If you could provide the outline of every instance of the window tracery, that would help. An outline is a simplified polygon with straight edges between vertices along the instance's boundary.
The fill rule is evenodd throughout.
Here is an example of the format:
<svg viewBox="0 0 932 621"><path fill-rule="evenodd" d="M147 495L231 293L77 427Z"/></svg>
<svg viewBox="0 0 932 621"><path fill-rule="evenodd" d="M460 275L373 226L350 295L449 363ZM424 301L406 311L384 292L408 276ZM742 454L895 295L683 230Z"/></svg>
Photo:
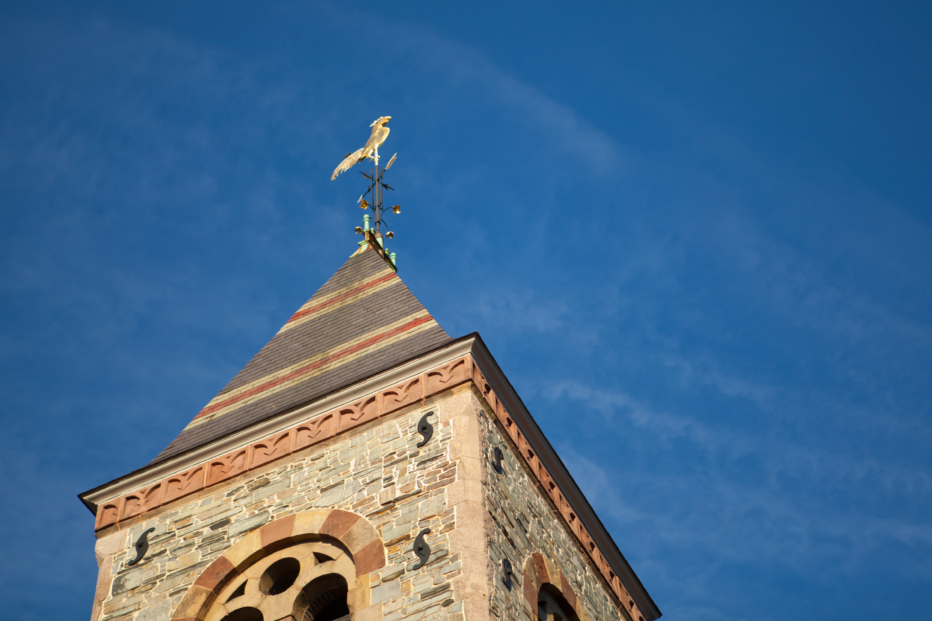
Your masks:
<svg viewBox="0 0 932 621"><path fill-rule="evenodd" d="M351 609L349 585L356 581L356 569L351 556L338 544L325 541L307 541L280 549L256 560L221 590L203 621L278 621L284 619L296 621L349 621Z"/></svg>

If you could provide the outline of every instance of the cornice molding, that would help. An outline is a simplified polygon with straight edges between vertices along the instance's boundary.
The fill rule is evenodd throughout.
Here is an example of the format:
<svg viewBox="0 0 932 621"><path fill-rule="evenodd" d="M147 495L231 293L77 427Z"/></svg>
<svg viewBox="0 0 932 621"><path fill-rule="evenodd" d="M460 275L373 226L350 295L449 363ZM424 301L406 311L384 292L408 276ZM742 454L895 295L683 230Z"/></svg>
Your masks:
<svg viewBox="0 0 932 621"><path fill-rule="evenodd" d="M393 385L417 376L426 371L467 353L472 349L474 337L466 337L328 395L318 400L191 450L159 463L144 467L79 495L82 501L95 516L100 505L188 470L213 458L247 446L262 439L359 399L387 385Z"/></svg>

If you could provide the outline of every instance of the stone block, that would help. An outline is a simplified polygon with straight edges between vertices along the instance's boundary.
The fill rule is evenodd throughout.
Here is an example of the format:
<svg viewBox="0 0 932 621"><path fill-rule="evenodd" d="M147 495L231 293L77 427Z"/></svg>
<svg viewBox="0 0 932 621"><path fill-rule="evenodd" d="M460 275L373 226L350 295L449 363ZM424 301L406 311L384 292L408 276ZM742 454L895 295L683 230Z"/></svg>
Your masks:
<svg viewBox="0 0 932 621"><path fill-rule="evenodd" d="M299 425L295 429L295 435L294 452L319 443L333 436L336 432L336 415L331 412L315 418Z"/></svg>
<svg viewBox="0 0 932 621"><path fill-rule="evenodd" d="M163 493L163 503L167 503L178 499L203 489L205 482L204 477L206 469L202 466L197 466L185 471L171 476L166 479L165 486Z"/></svg>
<svg viewBox="0 0 932 621"><path fill-rule="evenodd" d="M338 433L363 424L378 417L379 415L378 401L375 395L342 407L336 410Z"/></svg>
<svg viewBox="0 0 932 621"><path fill-rule="evenodd" d="M95 552L99 560L105 557L111 556L124 548L126 537L126 532L122 532L118 531L101 538L96 541L95 546Z"/></svg>
<svg viewBox="0 0 932 621"><path fill-rule="evenodd" d="M141 512L142 502L142 496L138 493L132 493L123 497L121 505L120 515L119 519L122 521L135 516Z"/></svg>
<svg viewBox="0 0 932 621"><path fill-rule="evenodd" d="M135 604L118 609L112 610L109 613L102 617L101 621L109 621L117 619L124 618L133 613L139 608L139 603L135 603ZM106 608L104 612L107 612Z"/></svg>
<svg viewBox="0 0 932 621"><path fill-rule="evenodd" d="M403 521L402 523L391 528L385 528L383 532L383 537L385 542L388 543L394 542L411 534L412 527L411 523L407 521Z"/></svg>
<svg viewBox="0 0 932 621"><path fill-rule="evenodd" d="M351 611L364 609L370 605L370 598L371 592L368 577L358 576L348 594L348 601L354 602L351 606Z"/></svg>
<svg viewBox="0 0 932 621"><path fill-rule="evenodd" d="M118 576L113 581L111 591L112 595L118 595L136 588L141 585L142 571L137 569Z"/></svg>
<svg viewBox="0 0 932 621"><path fill-rule="evenodd" d="M560 585L563 596L571 607L575 610L577 609L577 598L574 590L565 576L560 572Z"/></svg>
<svg viewBox="0 0 932 621"><path fill-rule="evenodd" d="M480 459L482 455L482 444L479 423L475 416L467 415L453 418L452 423L452 440L450 448L450 458L454 460L466 457ZM467 403L463 408L467 413L472 411L471 406Z"/></svg>
<svg viewBox="0 0 932 621"><path fill-rule="evenodd" d="M186 593L184 597L175 610L172 617L173 620L190 619L197 618L202 608L209 600L214 593L209 589L193 585Z"/></svg>
<svg viewBox="0 0 932 621"><path fill-rule="evenodd" d="M379 540L378 532L366 519L360 519L353 524L346 532L341 539L341 542L354 554L363 549L371 543Z"/></svg>
<svg viewBox="0 0 932 621"><path fill-rule="evenodd" d="M170 618L171 610L171 600L166 599L153 605L143 609L136 615L134 621L164 621Z"/></svg>
<svg viewBox="0 0 932 621"><path fill-rule="evenodd" d="M166 564L166 569L171 572L174 572L180 569L190 567L196 564L200 561L200 553L196 550L177 558L177 560L170 562Z"/></svg>
<svg viewBox="0 0 932 621"><path fill-rule="evenodd" d="M396 488L394 484L391 484L384 487L379 493L379 500L380 504L385 505L392 503L394 501L396 494Z"/></svg>
<svg viewBox="0 0 932 621"><path fill-rule="evenodd" d="M117 522L119 518L120 510L120 505L123 499L119 498L116 500L99 505L96 520L95 529L100 530Z"/></svg>
<svg viewBox="0 0 932 621"><path fill-rule="evenodd" d="M345 484L341 484L333 487L323 492L319 498L314 503L314 507L331 507L339 503L343 498Z"/></svg>
<svg viewBox="0 0 932 621"><path fill-rule="evenodd" d="M295 521L295 517L293 514L286 517L276 520L271 523L264 526L260 529L261 544L263 548L267 548L280 541L291 537Z"/></svg>
<svg viewBox="0 0 932 621"><path fill-rule="evenodd" d="M441 513L445 507L446 501L445 492L442 492L423 501L419 505L419 510L418 517L419 521L424 520L437 515Z"/></svg>
<svg viewBox="0 0 932 621"><path fill-rule="evenodd" d="M341 510L333 510L322 525L320 532L322 534L331 536L341 541L344 534L361 518L353 513Z"/></svg>
<svg viewBox="0 0 932 621"><path fill-rule="evenodd" d="M224 525L217 526L222 522L230 523L235 516L242 513L245 510L241 507L234 507L223 511L209 511L198 514L199 522L212 530L216 530Z"/></svg>
<svg viewBox="0 0 932 621"><path fill-rule="evenodd" d="M531 554L532 566L532 571L534 571L540 583L551 582L551 573L548 569L547 564L542 555L538 553Z"/></svg>
<svg viewBox="0 0 932 621"><path fill-rule="evenodd" d="M437 394L469 379L469 370L466 358L462 358L451 362L425 374L425 396L429 396Z"/></svg>
<svg viewBox="0 0 932 621"><path fill-rule="evenodd" d="M381 606L377 605L371 605L354 612L353 617L354 621L382 621Z"/></svg>
<svg viewBox="0 0 932 621"><path fill-rule="evenodd" d="M267 523L269 519L269 513L263 512L252 517L243 519L235 522L229 527L228 535L232 538L239 534L255 529Z"/></svg>
<svg viewBox="0 0 932 621"><path fill-rule="evenodd" d="M359 480L354 478L347 481L344 487L343 499L347 501L351 500L357 493L363 489L363 484Z"/></svg>
<svg viewBox="0 0 932 621"><path fill-rule="evenodd" d="M419 376L405 381L391 388L380 393L381 405L381 412L383 415L395 411L420 400L423 396L423 382Z"/></svg>
<svg viewBox="0 0 932 621"><path fill-rule="evenodd" d="M484 460L470 456L464 456L457 461L456 470L457 478L461 480L481 481L486 477L487 469Z"/></svg>
<svg viewBox="0 0 932 621"><path fill-rule="evenodd" d="M382 584L372 589L371 596L371 604L379 604L385 601L401 596L401 584L398 579Z"/></svg>
<svg viewBox="0 0 932 621"><path fill-rule="evenodd" d="M488 604L489 598L488 576L477 576L473 575L467 576L465 573L455 581L463 601L463 611L465 618L471 621L485 621L491 618L490 611Z"/></svg>
<svg viewBox="0 0 932 621"><path fill-rule="evenodd" d="M240 540L240 541L224 554L231 563L238 568L245 564L252 554L261 547L261 532L258 530L253 530Z"/></svg>
<svg viewBox="0 0 932 621"><path fill-rule="evenodd" d="M296 515L293 531L294 535L310 533L319 533L330 512L329 510L309 510Z"/></svg>
<svg viewBox="0 0 932 621"><path fill-rule="evenodd" d="M274 483L261 488L254 492L253 497L253 502L259 501L283 491L287 489L291 486L290 478L284 478Z"/></svg>
<svg viewBox="0 0 932 621"><path fill-rule="evenodd" d="M226 583L236 575L236 569L226 557L220 556L205 569L194 583L195 586L202 587L218 593Z"/></svg>
<svg viewBox="0 0 932 621"><path fill-rule="evenodd" d="M111 582L110 580L112 563L108 557L107 560L99 567L97 584L95 592L94 602L100 602L104 601L110 592L111 586Z"/></svg>
<svg viewBox="0 0 932 621"><path fill-rule="evenodd" d="M248 447L235 450L219 458L209 461L207 466L206 481L206 485L210 486L235 477L247 470L249 450Z"/></svg>
<svg viewBox="0 0 932 621"><path fill-rule="evenodd" d="M294 440L294 431L290 430L275 435L262 441L252 444L249 454L249 469L253 469L276 460L290 454L292 451Z"/></svg>
<svg viewBox="0 0 932 621"><path fill-rule="evenodd" d="M464 502L481 502L485 495L484 488L481 481L458 480L447 488L447 492L448 506L457 506Z"/></svg>
<svg viewBox="0 0 932 621"><path fill-rule="evenodd" d="M381 541L374 541L354 555L354 560L356 568L357 576L362 576L385 566L386 560L384 547Z"/></svg>
<svg viewBox="0 0 932 621"><path fill-rule="evenodd" d="M123 507L121 513L121 520L144 513L161 505L162 499L162 484L158 483L128 495L124 498Z"/></svg>

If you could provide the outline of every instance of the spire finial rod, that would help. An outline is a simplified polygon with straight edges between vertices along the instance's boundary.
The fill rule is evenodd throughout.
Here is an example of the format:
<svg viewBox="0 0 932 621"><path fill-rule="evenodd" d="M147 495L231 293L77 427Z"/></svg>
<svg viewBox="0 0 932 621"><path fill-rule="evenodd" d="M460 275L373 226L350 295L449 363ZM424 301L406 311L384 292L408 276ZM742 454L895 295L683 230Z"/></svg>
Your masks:
<svg viewBox="0 0 932 621"><path fill-rule="evenodd" d="M366 159L373 160L373 167L368 175L364 170L359 172L370 181L368 189L360 196L357 202L361 208L371 210L373 215L371 228L369 214L364 215L364 229L356 228L357 233L362 233L367 244L372 246L394 269L396 254L389 252L382 237L381 228L383 215L385 211L384 198L384 190L394 190L384 180L384 176L394 163L397 153L392 156L384 169L379 166L379 148L388 136L390 130L386 125L392 117L382 116L372 123L372 132L365 146L357 151L347 155L331 176L332 180L356 164ZM394 205L390 210L395 214L400 214L400 205ZM393 231L387 231L387 237L392 240L394 235Z"/></svg>

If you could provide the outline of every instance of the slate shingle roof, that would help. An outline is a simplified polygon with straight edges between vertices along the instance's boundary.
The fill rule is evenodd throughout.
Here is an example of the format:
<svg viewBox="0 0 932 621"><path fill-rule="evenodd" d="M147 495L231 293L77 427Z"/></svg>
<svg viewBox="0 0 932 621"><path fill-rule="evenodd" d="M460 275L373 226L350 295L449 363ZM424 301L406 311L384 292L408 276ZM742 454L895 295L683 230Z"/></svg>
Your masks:
<svg viewBox="0 0 932 621"><path fill-rule="evenodd" d="M428 351L451 339L376 251L368 249L352 256L289 320L281 329L227 385L150 464L157 463L299 406Z"/></svg>

